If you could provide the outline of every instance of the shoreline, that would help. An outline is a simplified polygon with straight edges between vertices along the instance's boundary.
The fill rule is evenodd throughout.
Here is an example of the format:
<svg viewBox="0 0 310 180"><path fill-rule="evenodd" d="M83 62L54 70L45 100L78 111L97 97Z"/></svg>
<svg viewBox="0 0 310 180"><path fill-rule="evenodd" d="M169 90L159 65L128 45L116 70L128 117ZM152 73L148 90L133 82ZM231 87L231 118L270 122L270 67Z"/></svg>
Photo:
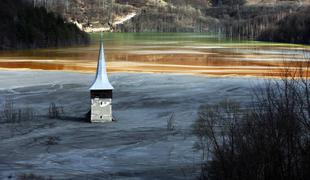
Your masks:
<svg viewBox="0 0 310 180"><path fill-rule="evenodd" d="M168 65L150 64L137 63L139 66L129 66L132 68L128 68L112 67L107 67L108 74L156 74L179 75L184 75L201 77L220 78L247 78L274 79L282 78L284 76L279 76L282 72L288 69L294 70L298 70L298 67L294 68L294 67L250 67L245 68L227 67L212 67L208 66L204 67L198 66L194 67L186 66ZM0 67L0 71L14 71L21 72L25 71L34 72L38 71L41 72L50 72L61 73L63 72L68 73L91 74L95 74L97 68L89 68L93 70L80 70L79 68L75 67L64 69L43 69L39 68L35 69L31 68L6 68ZM187 72L179 72L181 71L185 71L188 70ZM162 69L166 67L166 71ZM109 62L106 64L110 64ZM156 67L158 68L151 68Z"/></svg>

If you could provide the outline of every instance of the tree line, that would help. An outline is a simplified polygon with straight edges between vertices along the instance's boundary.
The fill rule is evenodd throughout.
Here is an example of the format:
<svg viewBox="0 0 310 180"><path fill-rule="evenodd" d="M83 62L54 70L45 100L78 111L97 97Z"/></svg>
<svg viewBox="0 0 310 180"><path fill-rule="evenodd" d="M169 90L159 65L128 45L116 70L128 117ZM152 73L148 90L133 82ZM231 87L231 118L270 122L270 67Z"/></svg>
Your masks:
<svg viewBox="0 0 310 180"><path fill-rule="evenodd" d="M282 42L293 43L310 44L310 30L309 32L310 24L309 7L305 6L300 7L295 4L286 4L288 5L262 6L224 6L205 9L204 14L213 18L218 19L218 22L208 24L211 31L225 37L233 39L250 39L267 41Z"/></svg>
<svg viewBox="0 0 310 180"><path fill-rule="evenodd" d="M66 22L62 17L52 12L48 12L44 7L35 7L21 0L3 0L0 8L0 16L1 20L0 29L0 49L18 49L33 48L56 47L68 46L78 44L85 44L89 43L89 39L88 35L77 28L74 24Z"/></svg>
<svg viewBox="0 0 310 180"><path fill-rule="evenodd" d="M76 21L83 25L84 28L91 27L110 27L114 30L122 32L211 32L227 38L236 39L248 39L268 41L309 44L309 13L309 9L306 5L301 6L295 1L283 3L267 5L248 5L246 0L164 0L168 4L164 7L159 5L161 1L151 1L158 2L158 5L148 5L150 1L136 0L81 0L77 1L73 0L23 0L30 2L35 7L43 6L50 10L61 14L67 19L71 21ZM115 27L113 25L113 20L118 17L132 12L137 12L137 15L129 21Z"/></svg>
<svg viewBox="0 0 310 180"><path fill-rule="evenodd" d="M258 40L269 41L283 42L290 43L295 43L310 44L310 16L309 11L304 12L294 13L287 16L272 26L268 28L262 33L258 36Z"/></svg>

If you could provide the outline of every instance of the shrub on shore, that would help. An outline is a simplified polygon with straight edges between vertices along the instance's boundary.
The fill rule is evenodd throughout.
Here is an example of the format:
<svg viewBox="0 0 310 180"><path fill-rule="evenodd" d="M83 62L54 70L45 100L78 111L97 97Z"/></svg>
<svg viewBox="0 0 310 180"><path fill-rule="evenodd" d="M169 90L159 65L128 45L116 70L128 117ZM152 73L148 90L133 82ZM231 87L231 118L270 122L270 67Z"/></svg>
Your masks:
<svg viewBox="0 0 310 180"><path fill-rule="evenodd" d="M12 124L19 123L23 121L25 122L30 121L37 119L37 114L34 109L30 107L24 108L18 108L14 105L14 101L9 97L7 97L4 102L2 109L1 107L0 116L0 122L3 123L10 123Z"/></svg>
<svg viewBox="0 0 310 180"><path fill-rule="evenodd" d="M198 139L194 147L202 152L203 162L201 168L202 169L200 179L223 180L259 180L268 179L291 180L307 180L310 176L310 91L310 79L308 78L309 72L304 72L286 72L282 80L271 80L254 92L252 105L246 108L240 107L238 103L229 101L222 102L215 105L206 105L201 107L199 111L199 117L193 125L193 132ZM299 74L297 78L295 74Z"/></svg>

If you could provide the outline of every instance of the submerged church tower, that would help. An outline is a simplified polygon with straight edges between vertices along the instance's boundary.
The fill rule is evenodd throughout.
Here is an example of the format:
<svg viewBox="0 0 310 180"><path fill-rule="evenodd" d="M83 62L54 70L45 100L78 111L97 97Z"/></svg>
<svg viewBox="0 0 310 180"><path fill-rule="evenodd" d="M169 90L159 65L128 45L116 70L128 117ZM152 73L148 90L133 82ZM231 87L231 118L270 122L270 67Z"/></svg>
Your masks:
<svg viewBox="0 0 310 180"><path fill-rule="evenodd" d="M112 93L113 87L110 83L108 79L105 60L103 44L102 35L101 37L100 48L99 53L97 69L95 80L90 88L91 102L91 114L90 121L93 122L109 122L113 120L112 113Z"/></svg>

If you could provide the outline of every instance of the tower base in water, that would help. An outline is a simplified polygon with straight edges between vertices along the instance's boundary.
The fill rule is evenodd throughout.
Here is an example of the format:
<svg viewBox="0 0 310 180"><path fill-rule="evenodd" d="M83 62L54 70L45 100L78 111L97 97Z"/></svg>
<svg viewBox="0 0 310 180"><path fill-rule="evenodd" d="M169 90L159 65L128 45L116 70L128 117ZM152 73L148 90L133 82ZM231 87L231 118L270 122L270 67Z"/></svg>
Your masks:
<svg viewBox="0 0 310 180"><path fill-rule="evenodd" d="M90 120L92 123L97 122L109 122L113 121L112 110L112 90L92 90L91 93L91 109Z"/></svg>

